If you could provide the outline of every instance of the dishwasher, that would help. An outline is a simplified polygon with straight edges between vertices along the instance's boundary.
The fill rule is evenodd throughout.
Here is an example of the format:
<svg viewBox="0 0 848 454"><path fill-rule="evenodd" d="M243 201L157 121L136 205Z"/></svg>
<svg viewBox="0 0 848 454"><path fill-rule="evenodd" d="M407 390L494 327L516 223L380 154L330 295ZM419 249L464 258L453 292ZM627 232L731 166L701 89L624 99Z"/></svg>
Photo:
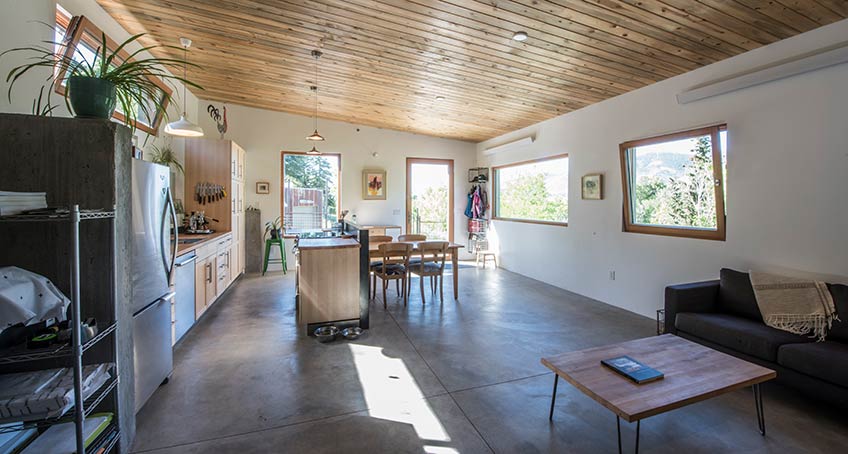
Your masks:
<svg viewBox="0 0 848 454"><path fill-rule="evenodd" d="M193 251L177 257L175 264L175 280L174 282L176 295L175 299L174 322L175 326L174 335L174 343L178 342L193 325L195 321L195 265L196 255Z"/></svg>

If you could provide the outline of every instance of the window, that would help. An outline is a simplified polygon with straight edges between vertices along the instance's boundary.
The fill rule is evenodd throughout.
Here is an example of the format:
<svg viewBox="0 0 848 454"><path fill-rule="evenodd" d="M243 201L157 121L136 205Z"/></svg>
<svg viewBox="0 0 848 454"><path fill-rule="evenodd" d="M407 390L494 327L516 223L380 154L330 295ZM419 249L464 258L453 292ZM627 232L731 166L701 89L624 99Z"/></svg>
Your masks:
<svg viewBox="0 0 848 454"><path fill-rule="evenodd" d="M61 43L65 48L65 55L71 55L75 61L93 61L102 40L102 31L89 20L83 16L71 16L65 9L57 4L56 15L56 22L55 43ZM149 113L155 113L154 118L148 118L140 106L136 107L137 116L136 127L150 134L156 135L160 123L164 115L164 111L157 111L152 100L147 103ZM150 78L160 89L160 100L163 101L163 106L167 108L167 100L173 92L160 78ZM112 118L124 122L124 115L119 104ZM64 83L56 86L56 92L64 96L65 89ZM116 49L118 45L107 36L107 44L110 49ZM123 51L119 54L124 59L130 57L127 52ZM61 80L64 74L58 74L56 78Z"/></svg>
<svg viewBox="0 0 848 454"><path fill-rule="evenodd" d="M331 228L338 219L338 209L340 202L340 184L341 156L337 154L308 155L302 152L282 152L282 184L283 190L281 195L282 213L282 226L286 232L314 231Z"/></svg>
<svg viewBox="0 0 848 454"><path fill-rule="evenodd" d="M726 126L720 125L624 143L620 145L624 199L624 231L715 240L725 240L725 195L724 188L726 137Z"/></svg>
<svg viewBox="0 0 848 454"><path fill-rule="evenodd" d="M568 225L568 155L564 154L547 158L495 167L493 169L494 219L558 225Z"/></svg>

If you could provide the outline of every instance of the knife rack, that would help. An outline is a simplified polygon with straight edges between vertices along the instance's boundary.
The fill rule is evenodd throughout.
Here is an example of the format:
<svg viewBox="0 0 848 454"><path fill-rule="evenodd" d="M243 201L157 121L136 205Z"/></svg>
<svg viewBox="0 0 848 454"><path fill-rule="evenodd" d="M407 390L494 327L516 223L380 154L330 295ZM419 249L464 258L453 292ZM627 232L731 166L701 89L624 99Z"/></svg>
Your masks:
<svg viewBox="0 0 848 454"><path fill-rule="evenodd" d="M185 208L187 215L194 211L204 211L207 219L216 219L220 222L212 221L208 227L215 231L223 232L232 230L232 214L231 203L233 191L231 176L232 172L231 163L232 149L239 146L230 140L206 139L185 139ZM226 195L202 203L195 194L198 184L211 184L221 185Z"/></svg>

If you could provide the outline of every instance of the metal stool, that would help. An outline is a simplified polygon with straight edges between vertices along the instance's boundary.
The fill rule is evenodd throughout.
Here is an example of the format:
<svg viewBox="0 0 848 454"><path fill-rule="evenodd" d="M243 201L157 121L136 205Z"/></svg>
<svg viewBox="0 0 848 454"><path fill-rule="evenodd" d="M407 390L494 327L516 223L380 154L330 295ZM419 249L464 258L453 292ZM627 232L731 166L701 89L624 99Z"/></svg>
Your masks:
<svg viewBox="0 0 848 454"><path fill-rule="evenodd" d="M286 257L284 249L284 240L280 238L274 239L266 239L265 246L264 261L262 273L263 277L265 275L269 263L278 263L282 264L283 272L285 274L287 274L287 270ZM276 244L280 248L281 258L279 259L269 259L271 247Z"/></svg>

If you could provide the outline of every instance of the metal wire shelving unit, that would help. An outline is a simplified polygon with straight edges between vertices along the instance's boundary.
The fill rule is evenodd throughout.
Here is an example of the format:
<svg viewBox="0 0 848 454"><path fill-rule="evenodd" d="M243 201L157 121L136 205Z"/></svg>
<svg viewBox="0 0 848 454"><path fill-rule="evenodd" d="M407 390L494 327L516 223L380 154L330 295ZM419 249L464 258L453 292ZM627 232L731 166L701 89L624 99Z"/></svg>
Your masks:
<svg viewBox="0 0 848 454"><path fill-rule="evenodd" d="M62 417L30 422L4 431L22 430L30 428L43 428L54 424L65 423L72 419L75 426L76 453L96 452L109 453L115 446L119 437L118 425L114 417L110 424L86 450L85 446L84 421L103 400L112 392L117 389L119 383L117 365L112 367L111 378L87 399L83 399L83 353L116 331L115 321L87 342L82 342L80 295L80 225L81 221L100 220L110 220L114 232L115 212L106 210L80 210L79 205L72 205L69 209L35 214L23 214L0 217L0 223L43 222L67 223L71 233L71 257L70 264L72 337L70 345L65 344L57 347L35 352L24 348L13 348L0 352L0 364L10 364L72 356L74 379L74 408Z"/></svg>

